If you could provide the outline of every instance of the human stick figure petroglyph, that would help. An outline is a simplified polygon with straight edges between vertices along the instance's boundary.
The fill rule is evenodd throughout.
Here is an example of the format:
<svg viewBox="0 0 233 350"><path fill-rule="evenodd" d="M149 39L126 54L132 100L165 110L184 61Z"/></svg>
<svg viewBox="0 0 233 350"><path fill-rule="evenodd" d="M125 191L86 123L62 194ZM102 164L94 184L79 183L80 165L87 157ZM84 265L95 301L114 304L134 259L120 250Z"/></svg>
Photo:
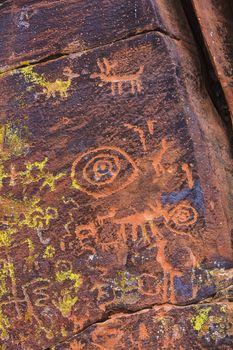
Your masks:
<svg viewBox="0 0 233 350"><path fill-rule="evenodd" d="M108 59L104 58L103 59L102 63L98 58L97 62L98 68L99 66L100 72L98 73L94 73L89 76L93 79L100 78L102 82L111 84L111 91L113 95L117 94L122 95L123 91L123 87L125 84L129 84L131 88L131 93L134 94L137 92L140 93L142 92L141 74L144 72L144 67L142 64L136 72L128 74L123 74L117 73L115 67L116 69L117 64L116 62L110 63Z"/></svg>
<svg viewBox="0 0 233 350"><path fill-rule="evenodd" d="M134 125L127 123L123 125L129 129L133 130L134 132L138 133L140 140L141 143L144 151L147 151L147 147L145 137L144 131L140 128Z"/></svg>
<svg viewBox="0 0 233 350"><path fill-rule="evenodd" d="M164 138L163 137L160 144L160 148L153 157L152 163L157 177L159 177L165 173L166 171L162 165L162 161L163 157L168 150L169 149L169 145L168 141ZM145 134L142 128L125 122L124 126L138 134L144 152L148 152L148 146L147 146ZM147 123L147 125L150 135L153 135L154 129L154 122L150 119ZM189 170L185 164L183 166L186 172ZM190 171L189 173L189 179L190 177Z"/></svg>

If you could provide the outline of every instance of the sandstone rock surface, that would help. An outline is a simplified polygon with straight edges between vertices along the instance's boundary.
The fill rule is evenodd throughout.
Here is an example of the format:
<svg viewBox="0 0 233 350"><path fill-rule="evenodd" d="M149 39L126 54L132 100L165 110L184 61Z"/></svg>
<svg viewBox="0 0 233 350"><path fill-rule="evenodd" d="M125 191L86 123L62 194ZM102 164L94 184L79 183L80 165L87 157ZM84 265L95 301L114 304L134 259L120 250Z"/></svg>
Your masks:
<svg viewBox="0 0 233 350"><path fill-rule="evenodd" d="M21 0L4 2L0 7L0 109L0 342L2 350L91 349L119 350L124 349L177 349L181 350L214 349L233 349L232 283L233 267L231 238L232 220L232 202L230 148L226 128L205 89L198 52L182 7L178 2L141 0L113 1L46 1Z"/></svg>

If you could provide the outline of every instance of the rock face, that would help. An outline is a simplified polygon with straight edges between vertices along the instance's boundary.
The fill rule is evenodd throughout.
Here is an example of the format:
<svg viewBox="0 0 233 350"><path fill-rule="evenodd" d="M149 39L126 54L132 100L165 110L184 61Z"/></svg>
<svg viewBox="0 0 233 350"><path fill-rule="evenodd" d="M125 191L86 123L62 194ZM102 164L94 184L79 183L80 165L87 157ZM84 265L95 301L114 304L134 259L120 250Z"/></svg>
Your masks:
<svg viewBox="0 0 233 350"><path fill-rule="evenodd" d="M0 57L0 106L0 338L1 350L90 349L154 349L233 349L233 314L231 294L233 275L231 236L231 212L232 208L229 143L225 127L205 89L196 46L180 2L139 0L46 1L5 1L0 7L1 52Z"/></svg>
<svg viewBox="0 0 233 350"><path fill-rule="evenodd" d="M232 122L233 120L233 48L233 31L232 26L233 10L232 1L221 1L211 0L205 4L199 0L193 0L193 3L196 14L201 27L202 34L205 41L207 50L225 94L231 114Z"/></svg>

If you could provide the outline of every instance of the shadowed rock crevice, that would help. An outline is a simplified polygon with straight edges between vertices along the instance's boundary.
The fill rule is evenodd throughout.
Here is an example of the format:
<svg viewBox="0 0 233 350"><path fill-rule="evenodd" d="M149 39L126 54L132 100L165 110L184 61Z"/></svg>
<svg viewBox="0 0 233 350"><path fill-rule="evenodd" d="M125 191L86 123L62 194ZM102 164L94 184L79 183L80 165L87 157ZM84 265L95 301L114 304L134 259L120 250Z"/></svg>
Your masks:
<svg viewBox="0 0 233 350"><path fill-rule="evenodd" d="M229 141L232 147L232 156L233 154L233 139L232 124L230 114L229 107L227 103L225 95L210 58L200 26L193 6L192 1L186 0L181 0L186 16L188 21L199 53L199 57L202 68L202 73L205 84L206 89L215 107L223 121L225 126L226 131L228 135Z"/></svg>

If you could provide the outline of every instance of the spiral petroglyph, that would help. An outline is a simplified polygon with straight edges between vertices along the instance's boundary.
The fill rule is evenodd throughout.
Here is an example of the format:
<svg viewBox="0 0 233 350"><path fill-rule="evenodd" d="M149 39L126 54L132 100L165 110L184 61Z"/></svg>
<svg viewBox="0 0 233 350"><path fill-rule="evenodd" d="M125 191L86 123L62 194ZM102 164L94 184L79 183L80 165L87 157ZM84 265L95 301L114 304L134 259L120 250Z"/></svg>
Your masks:
<svg viewBox="0 0 233 350"><path fill-rule="evenodd" d="M135 163L126 152L116 147L104 147L104 146L89 151L79 156L74 162L72 166L71 176L73 187L97 198L108 196L128 186L136 177L138 171Z"/></svg>

